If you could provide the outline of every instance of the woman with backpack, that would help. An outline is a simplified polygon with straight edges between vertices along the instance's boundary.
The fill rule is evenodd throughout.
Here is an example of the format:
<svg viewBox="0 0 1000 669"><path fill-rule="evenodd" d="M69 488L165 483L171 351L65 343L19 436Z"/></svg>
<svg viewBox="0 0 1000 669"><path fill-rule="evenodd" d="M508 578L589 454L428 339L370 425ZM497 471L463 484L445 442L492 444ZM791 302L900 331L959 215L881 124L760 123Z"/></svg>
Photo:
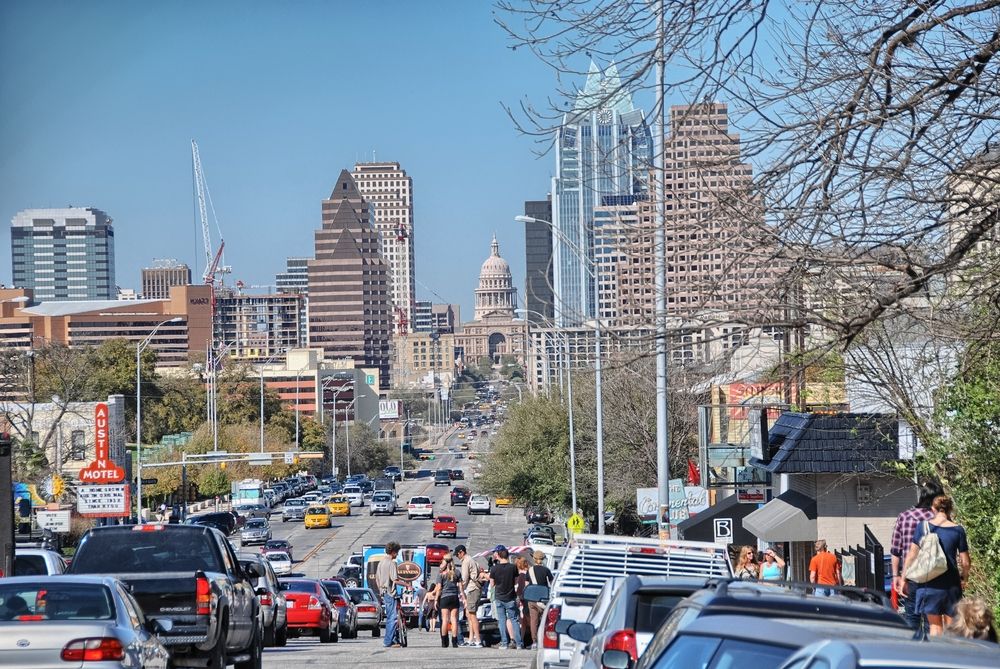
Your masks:
<svg viewBox="0 0 1000 669"><path fill-rule="evenodd" d="M967 536L964 527L952 521L953 501L943 494L934 498L931 508L935 516L917 526L903 569L903 592L905 596L907 579L922 583L917 592L915 606L917 612L927 617L930 636L941 636L945 626L951 623L955 607L962 597L963 588L971 566ZM944 559L935 567L933 556L942 554Z"/></svg>

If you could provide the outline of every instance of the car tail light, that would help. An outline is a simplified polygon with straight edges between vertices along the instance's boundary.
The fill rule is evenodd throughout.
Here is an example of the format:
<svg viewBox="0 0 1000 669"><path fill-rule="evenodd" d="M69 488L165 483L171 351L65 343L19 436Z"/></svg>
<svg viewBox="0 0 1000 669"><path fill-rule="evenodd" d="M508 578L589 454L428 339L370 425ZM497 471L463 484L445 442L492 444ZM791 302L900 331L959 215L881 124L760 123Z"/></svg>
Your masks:
<svg viewBox="0 0 1000 669"><path fill-rule="evenodd" d="M322 608L322 606L319 599L314 596L310 596L307 607L308 610L318 610Z"/></svg>
<svg viewBox="0 0 1000 669"><path fill-rule="evenodd" d="M95 661L119 661L124 659L124 648L118 639L111 637L95 637L91 638L74 639L64 646L61 655L61 659L68 662Z"/></svg>
<svg viewBox="0 0 1000 669"><path fill-rule="evenodd" d="M557 649L559 645L558 635L554 629L561 615L561 605L553 605L547 611L544 625L543 642L543 648Z"/></svg>
<svg viewBox="0 0 1000 669"><path fill-rule="evenodd" d="M196 615L211 615L211 590L209 580L204 575L196 576Z"/></svg>
<svg viewBox="0 0 1000 669"><path fill-rule="evenodd" d="M271 606L273 602L271 595L268 592L259 596L259 603L263 606Z"/></svg>
<svg viewBox="0 0 1000 669"><path fill-rule="evenodd" d="M362 605L357 607L357 611L360 613L372 613L376 612L376 608L374 606L366 605Z"/></svg>
<svg viewBox="0 0 1000 669"><path fill-rule="evenodd" d="M347 602L343 598L339 596L335 596L333 599L333 603L336 608L343 608L347 606Z"/></svg>
<svg viewBox="0 0 1000 669"><path fill-rule="evenodd" d="M628 629L615 631L605 643L604 650L618 650L628 652L634 662L637 658L637 651L636 634L634 630Z"/></svg>
<svg viewBox="0 0 1000 669"><path fill-rule="evenodd" d="M155 524L141 524L135 525L132 529L132 531L162 531L165 525Z"/></svg>

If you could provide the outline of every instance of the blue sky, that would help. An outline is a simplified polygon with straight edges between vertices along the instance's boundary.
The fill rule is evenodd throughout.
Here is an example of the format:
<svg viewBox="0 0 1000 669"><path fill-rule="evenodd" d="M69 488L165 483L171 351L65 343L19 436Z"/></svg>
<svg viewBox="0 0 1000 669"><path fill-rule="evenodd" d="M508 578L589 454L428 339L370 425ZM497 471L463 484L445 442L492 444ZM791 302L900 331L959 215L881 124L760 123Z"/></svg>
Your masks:
<svg viewBox="0 0 1000 669"><path fill-rule="evenodd" d="M312 254L313 232L320 224L320 205L341 169L363 159L398 160L414 179L418 298L458 302L470 318L473 291L494 230L522 291L524 275L523 228L511 221L527 200L544 198L554 166L552 154L538 159L534 139L520 136L500 105L526 97L543 106L556 87L555 75L526 51L512 51L491 18L492 5L484 0L441 2L223 2L204 2L5 2L0 5L0 217L0 282L10 283L9 221L16 211L31 207L76 205L101 208L115 218L118 285L139 288L139 270L154 258L174 257L201 268L203 255L194 212L189 140L197 140L235 279L269 285L287 256Z"/></svg>

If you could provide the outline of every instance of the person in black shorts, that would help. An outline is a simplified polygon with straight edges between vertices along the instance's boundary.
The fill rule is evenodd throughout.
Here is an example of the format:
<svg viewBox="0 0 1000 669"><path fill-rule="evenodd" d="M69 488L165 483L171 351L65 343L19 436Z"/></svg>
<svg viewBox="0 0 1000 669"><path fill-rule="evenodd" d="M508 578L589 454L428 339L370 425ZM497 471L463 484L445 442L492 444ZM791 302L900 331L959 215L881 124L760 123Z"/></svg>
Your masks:
<svg viewBox="0 0 1000 669"><path fill-rule="evenodd" d="M439 569L439 577L434 590L441 616L441 644L443 649L449 646L449 631L452 635L451 640L452 647L458 647L458 612L460 605L460 586L461 578L455 569L453 555L449 552L444 557Z"/></svg>

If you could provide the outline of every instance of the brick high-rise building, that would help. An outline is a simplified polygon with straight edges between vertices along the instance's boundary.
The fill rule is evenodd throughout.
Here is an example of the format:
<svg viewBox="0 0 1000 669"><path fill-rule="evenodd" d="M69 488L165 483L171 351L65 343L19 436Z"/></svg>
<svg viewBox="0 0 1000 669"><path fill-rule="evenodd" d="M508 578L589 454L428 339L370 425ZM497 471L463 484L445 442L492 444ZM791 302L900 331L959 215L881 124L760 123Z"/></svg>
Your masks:
<svg viewBox="0 0 1000 669"><path fill-rule="evenodd" d="M154 259L153 266L148 268L141 268L141 294L143 299L168 299L170 287L188 285L192 283L192 276L189 266L172 259Z"/></svg>
<svg viewBox="0 0 1000 669"><path fill-rule="evenodd" d="M309 347L322 349L326 358L353 358L359 366L379 369L381 389L389 389L390 342L392 323L388 268L382 257L379 236L371 221L371 207L359 191L350 172L343 169L329 198L322 203L322 227L315 232L315 258L308 261L309 325Z"/></svg>
<svg viewBox="0 0 1000 669"><path fill-rule="evenodd" d="M414 332L415 306L415 282L413 204L413 181L400 166L399 162L356 163L352 174L359 192L371 206L373 211L372 223L380 235L382 256L389 272L393 317L394 333Z"/></svg>

